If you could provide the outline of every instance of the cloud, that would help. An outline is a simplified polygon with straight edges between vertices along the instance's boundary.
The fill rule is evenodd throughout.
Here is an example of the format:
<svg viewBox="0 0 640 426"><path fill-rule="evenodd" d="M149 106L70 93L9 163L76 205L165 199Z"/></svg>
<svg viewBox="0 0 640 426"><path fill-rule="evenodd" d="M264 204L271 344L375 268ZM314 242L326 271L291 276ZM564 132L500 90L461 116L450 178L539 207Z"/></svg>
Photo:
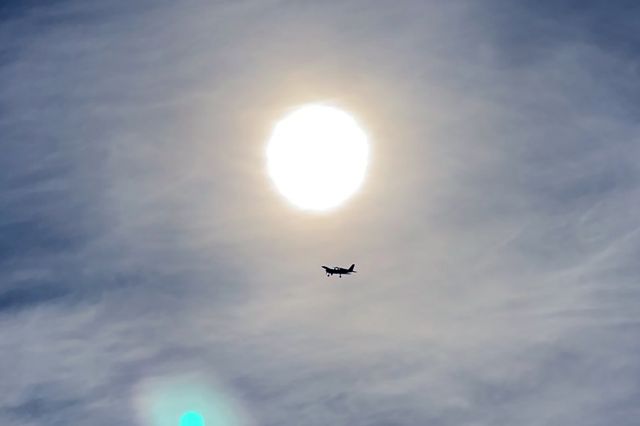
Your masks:
<svg viewBox="0 0 640 426"><path fill-rule="evenodd" d="M222 395L246 424L283 425L493 424L632 425L637 417L637 304L637 185L636 64L628 23L635 12L589 4L577 11L565 3L472 3L378 2L304 3L262 2L208 3L193 1L178 5L69 2L4 10L0 93L2 154L0 188L0 364L6 368L0 388L0 423L10 425L68 424L79 419L97 425L150 423L149 401L173 395L172 383ZM270 185L264 169L264 142L274 121L292 105L319 100L328 101L353 111L372 137L372 165L363 190L334 216L311 216L289 209ZM325 263L356 263L360 274L338 284L325 278L318 266ZM607 16L621 32L599 33L601 16Z"/></svg>

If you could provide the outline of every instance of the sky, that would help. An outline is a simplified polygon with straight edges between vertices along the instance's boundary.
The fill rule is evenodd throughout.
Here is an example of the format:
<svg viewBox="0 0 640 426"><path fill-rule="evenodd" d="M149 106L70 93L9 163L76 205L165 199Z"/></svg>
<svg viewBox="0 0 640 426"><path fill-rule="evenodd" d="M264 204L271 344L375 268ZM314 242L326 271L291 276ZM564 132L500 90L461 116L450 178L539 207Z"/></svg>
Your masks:
<svg viewBox="0 0 640 426"><path fill-rule="evenodd" d="M639 3L630 1L283 1L96 1L2 2L0 13L0 424L8 426L70 425L187 426L187 416L210 426L341 426L636 425L640 416L640 267L640 167ZM324 215L296 210L277 193L266 172L265 146L275 122L295 107L316 101L350 111L370 137L371 160L362 189L340 208ZM355 263L359 273L348 277L327 279L319 265Z"/></svg>

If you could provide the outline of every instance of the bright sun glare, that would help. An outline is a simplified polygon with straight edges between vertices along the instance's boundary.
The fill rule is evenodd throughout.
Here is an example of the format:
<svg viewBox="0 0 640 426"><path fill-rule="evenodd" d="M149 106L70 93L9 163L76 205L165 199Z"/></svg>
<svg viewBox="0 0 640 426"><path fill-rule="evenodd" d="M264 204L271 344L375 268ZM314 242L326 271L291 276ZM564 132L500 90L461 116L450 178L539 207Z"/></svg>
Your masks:
<svg viewBox="0 0 640 426"><path fill-rule="evenodd" d="M330 209L339 205L356 191L364 179L368 158L368 145L367 136L352 117L345 112L333 107L322 105L307 105L296 110L278 122L274 129L267 148L268 171L280 193L295 205L302 209L320 211Z"/></svg>

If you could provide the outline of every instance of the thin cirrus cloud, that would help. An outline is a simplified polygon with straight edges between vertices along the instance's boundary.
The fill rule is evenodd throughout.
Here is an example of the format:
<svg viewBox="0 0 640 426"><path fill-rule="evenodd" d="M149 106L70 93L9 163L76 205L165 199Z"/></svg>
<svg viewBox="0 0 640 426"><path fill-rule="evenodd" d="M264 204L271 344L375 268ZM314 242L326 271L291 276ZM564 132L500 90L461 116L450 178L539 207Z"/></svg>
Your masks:
<svg viewBox="0 0 640 426"><path fill-rule="evenodd" d="M296 425L472 424L633 425L638 416L637 305L637 110L635 9L585 3L578 10L565 2L409 2L204 2L138 4L83 2L8 5L1 11L0 126L3 154L0 158L0 366L0 423L8 425L51 425L82 421L97 425L159 423L182 410L228 410L228 423ZM295 106L312 101L330 102L352 112L371 137L371 166L361 191L342 208L321 218L294 211L271 186L264 167L264 146L274 122ZM360 273L339 283L325 279L319 264L356 262Z"/></svg>

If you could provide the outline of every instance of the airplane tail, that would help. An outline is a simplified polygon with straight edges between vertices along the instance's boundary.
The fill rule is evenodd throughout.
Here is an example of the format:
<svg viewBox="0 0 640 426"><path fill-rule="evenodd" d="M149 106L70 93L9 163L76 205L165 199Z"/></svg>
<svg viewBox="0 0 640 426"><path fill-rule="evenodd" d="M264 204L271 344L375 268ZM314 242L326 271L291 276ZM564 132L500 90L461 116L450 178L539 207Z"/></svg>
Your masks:
<svg viewBox="0 0 640 426"><path fill-rule="evenodd" d="M352 264L349 269L350 272L354 272L355 264Z"/></svg>

